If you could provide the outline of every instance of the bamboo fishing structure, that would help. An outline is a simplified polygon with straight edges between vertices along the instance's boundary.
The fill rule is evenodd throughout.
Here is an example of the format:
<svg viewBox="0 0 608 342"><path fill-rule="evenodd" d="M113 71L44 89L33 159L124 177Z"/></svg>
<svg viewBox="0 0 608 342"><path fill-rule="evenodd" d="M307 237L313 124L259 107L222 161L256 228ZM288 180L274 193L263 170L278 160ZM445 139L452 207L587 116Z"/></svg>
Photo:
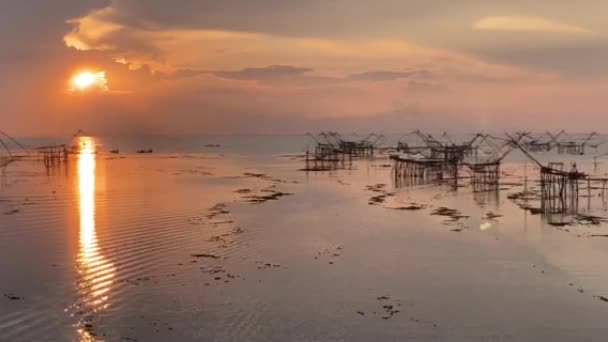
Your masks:
<svg viewBox="0 0 608 342"><path fill-rule="evenodd" d="M8 134L0 130L0 146L2 147L0 157L0 168L4 174L7 167L11 164L24 157L21 155L14 155L9 147L9 144L14 144L20 148L24 149L22 145Z"/></svg>
<svg viewBox="0 0 608 342"><path fill-rule="evenodd" d="M35 150L42 161L47 168L51 168L59 166L63 163L67 163L68 159L68 150L66 145L56 145L44 146L35 148Z"/></svg>
<svg viewBox="0 0 608 342"><path fill-rule="evenodd" d="M417 130L405 136L416 136L422 143L418 145L410 145L403 141L403 137L399 139L397 151L406 155L396 154L390 156L394 163L394 178L400 183L418 183L416 182L403 182L402 179L408 178L439 181L450 180L454 185L458 184L460 170L466 170L470 175L471 184L497 184L500 176L500 165L502 161L514 148L509 140L494 138L488 134L478 133L470 140L457 144L445 132L442 136L443 141L434 138L429 134L425 134ZM485 152L485 156L479 157L480 151ZM490 148L489 152L483 151ZM522 138L520 134L518 140Z"/></svg>
<svg viewBox="0 0 608 342"><path fill-rule="evenodd" d="M551 162L545 165L540 162L528 151L514 140L513 144L525 154L540 170L541 208L542 213L548 216L556 214L574 214L578 213L579 199L579 193L582 188L586 188L588 192L587 198L591 199L591 189L600 189L599 196L605 199L608 192L607 184L608 178L604 177L593 177L588 174L578 170L576 163L572 163L569 170L564 170L564 162Z"/></svg>
<svg viewBox="0 0 608 342"><path fill-rule="evenodd" d="M323 171L341 168L345 168L351 165L354 158L373 158L375 153L383 139L384 136L372 133L360 140L345 140L338 132L321 132L317 135L307 134L314 142L314 151L306 150L306 162L305 171Z"/></svg>
<svg viewBox="0 0 608 342"><path fill-rule="evenodd" d="M43 146L30 149L24 146L15 139L4 132L0 131L0 168L4 172L9 165L20 160L32 160L41 161L47 170L58 167L68 162L69 154L68 148L64 145L55 145ZM19 152L15 153L14 149L9 147L15 147L15 145Z"/></svg>

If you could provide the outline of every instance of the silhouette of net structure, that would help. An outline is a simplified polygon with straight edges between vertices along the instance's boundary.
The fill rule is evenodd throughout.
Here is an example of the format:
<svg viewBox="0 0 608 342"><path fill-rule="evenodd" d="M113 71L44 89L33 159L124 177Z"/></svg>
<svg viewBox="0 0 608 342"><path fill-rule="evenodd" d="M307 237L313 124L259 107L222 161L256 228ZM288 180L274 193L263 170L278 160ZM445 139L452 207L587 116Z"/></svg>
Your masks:
<svg viewBox="0 0 608 342"><path fill-rule="evenodd" d="M305 171L322 171L342 168L346 168L352 165L353 158L373 158L380 144L382 143L384 136L372 133L362 139L354 140L350 140L345 138L337 132L327 131L329 132L321 132L315 135L309 133L308 136L313 140L314 149L311 151L307 149L305 162L306 161Z"/></svg>

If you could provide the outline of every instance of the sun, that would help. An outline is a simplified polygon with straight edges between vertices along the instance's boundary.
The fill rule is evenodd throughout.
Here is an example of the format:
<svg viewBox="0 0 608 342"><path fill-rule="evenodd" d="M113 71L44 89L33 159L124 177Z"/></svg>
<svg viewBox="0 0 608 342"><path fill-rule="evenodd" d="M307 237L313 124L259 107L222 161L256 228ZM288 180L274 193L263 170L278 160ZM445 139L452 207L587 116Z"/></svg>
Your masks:
<svg viewBox="0 0 608 342"><path fill-rule="evenodd" d="M97 90L106 91L108 90L106 75L104 71L99 71L95 72L89 71L82 71L73 76L70 82L70 90L75 91Z"/></svg>

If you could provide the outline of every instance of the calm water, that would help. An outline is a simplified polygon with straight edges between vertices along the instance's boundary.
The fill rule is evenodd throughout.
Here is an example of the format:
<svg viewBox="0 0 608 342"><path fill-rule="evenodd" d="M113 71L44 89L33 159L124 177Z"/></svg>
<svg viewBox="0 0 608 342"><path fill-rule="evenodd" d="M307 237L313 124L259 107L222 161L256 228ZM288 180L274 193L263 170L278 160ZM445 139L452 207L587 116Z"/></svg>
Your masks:
<svg viewBox="0 0 608 342"><path fill-rule="evenodd" d="M0 202L0 341L372 341L434 340L441 341L604 341L607 331L608 303L601 299L608 296L608 237L608 224L577 224L571 214L552 217L531 214L508 196L524 190L536 191L538 170L515 153L504 166L500 188L475 192L470 186L398 186L392 181L390 163L383 159L355 162L349 169L315 173L301 173L302 161L289 155L305 151L310 139L303 136L277 137L234 137L194 138L82 139L82 152L58 167L47 171L39 160L22 161L11 165L2 179ZM607 216L605 199L595 190L579 199L578 213ZM579 168L603 176L608 166L601 158L595 165L589 157L542 155L538 159L576 161ZM461 218L432 215L440 206L458 210ZM138 148L154 148L154 155L133 154ZM394 210L415 204L419 210ZM122 151L117 155L104 152L115 147ZM56 140L28 140L31 145ZM554 226L555 220L572 224ZM533 197L528 204L538 206Z"/></svg>

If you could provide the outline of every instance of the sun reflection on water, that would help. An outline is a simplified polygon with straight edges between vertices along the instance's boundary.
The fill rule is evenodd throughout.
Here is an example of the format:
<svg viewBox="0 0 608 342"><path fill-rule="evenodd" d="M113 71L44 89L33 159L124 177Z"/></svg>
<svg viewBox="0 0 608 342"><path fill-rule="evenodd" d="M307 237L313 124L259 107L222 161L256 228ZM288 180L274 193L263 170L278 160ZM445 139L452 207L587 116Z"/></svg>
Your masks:
<svg viewBox="0 0 608 342"><path fill-rule="evenodd" d="M78 264L80 276L79 285L80 305L80 312L87 312L78 325L78 334L81 341L96 341L91 322L94 314L100 310L106 309L108 305L108 293L114 277L115 270L113 265L105 259L100 250L97 239L95 209L96 177L96 161L95 140L90 137L78 137L78 192L80 227Z"/></svg>
<svg viewBox="0 0 608 342"><path fill-rule="evenodd" d="M487 221L480 223L480 230L482 231L486 231L491 229L493 225L492 222L488 221Z"/></svg>

